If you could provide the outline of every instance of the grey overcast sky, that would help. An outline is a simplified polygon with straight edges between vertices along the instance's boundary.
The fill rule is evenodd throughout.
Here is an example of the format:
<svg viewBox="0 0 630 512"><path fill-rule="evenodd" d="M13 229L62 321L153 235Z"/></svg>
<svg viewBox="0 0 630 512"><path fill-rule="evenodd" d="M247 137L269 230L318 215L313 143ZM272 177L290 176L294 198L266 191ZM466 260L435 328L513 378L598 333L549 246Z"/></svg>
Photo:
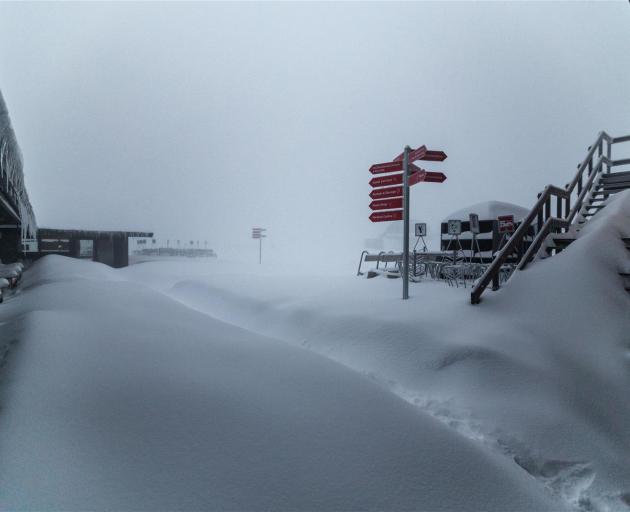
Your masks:
<svg viewBox="0 0 630 512"><path fill-rule="evenodd" d="M412 218L427 220L434 233L441 218L466 205L493 198L531 206L546 183L566 184L600 129L613 135L630 134L630 4L621 0L615 2L291 3L0 3L0 83L24 157L27 186L40 226L154 230L160 239L205 240L221 254L233 255L242 250L255 257L249 228L256 225L269 228L268 256L276 261L308 249L318 261L334 250L341 257L357 257L364 239L379 234L387 225L368 222L369 164L391 160L407 144L445 150L450 157L442 164L426 164L427 169L445 170L447 183L417 185L412 192Z"/></svg>

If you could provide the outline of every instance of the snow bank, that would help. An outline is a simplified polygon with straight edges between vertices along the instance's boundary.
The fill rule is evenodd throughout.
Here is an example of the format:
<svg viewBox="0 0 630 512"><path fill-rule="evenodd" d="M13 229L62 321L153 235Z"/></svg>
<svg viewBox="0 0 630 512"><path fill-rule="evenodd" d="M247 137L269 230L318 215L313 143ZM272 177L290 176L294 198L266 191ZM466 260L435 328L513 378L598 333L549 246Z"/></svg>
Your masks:
<svg viewBox="0 0 630 512"><path fill-rule="evenodd" d="M2 373L0 428L0 503L3 508L122 509L298 509L623 510L630 508L630 300L618 271L630 271L630 255L619 238L630 235L630 192L619 194L580 233L580 238L559 256L533 264L497 293L489 293L480 306L468 305L468 291L429 281L411 284L411 301L400 301L400 281L335 277L231 265L223 261L169 261L145 263L119 270L61 257L46 257L25 275L23 288L0 309L3 352L12 347Z"/></svg>
<svg viewBox="0 0 630 512"><path fill-rule="evenodd" d="M176 263L146 264L126 269L122 274L161 291L210 316L310 349L367 376L461 434L535 478L546 491L570 507L583 510L625 510L630 502L630 350L630 300L618 271L630 271L630 256L619 238L630 235L630 193L619 194L581 233L580 238L559 256L530 265L498 293L489 293L480 306L468 305L468 289L450 289L441 283L427 281L411 285L411 301L401 302L400 281L329 278L324 276L249 274L225 264L184 267Z"/></svg>
<svg viewBox="0 0 630 512"><path fill-rule="evenodd" d="M213 319L145 286L120 279L134 272L120 272L90 262L47 256L25 274L24 288L0 309L0 330L6 364L0 374L0 508L7 510L558 510L562 506L542 493L536 481L509 460L460 435L364 376L317 354ZM141 272L151 269L149 262L136 268ZM159 274L155 282L165 284Z"/></svg>

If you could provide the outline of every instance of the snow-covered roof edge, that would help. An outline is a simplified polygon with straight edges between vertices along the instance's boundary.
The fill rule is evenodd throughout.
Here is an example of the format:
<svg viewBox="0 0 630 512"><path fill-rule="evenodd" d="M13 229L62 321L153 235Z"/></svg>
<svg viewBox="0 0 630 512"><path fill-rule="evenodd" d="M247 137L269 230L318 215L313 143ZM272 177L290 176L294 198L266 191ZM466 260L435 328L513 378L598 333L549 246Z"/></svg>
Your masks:
<svg viewBox="0 0 630 512"><path fill-rule="evenodd" d="M0 92L0 173L7 176L9 181L15 190L17 198L17 206L22 223L22 234L24 238L27 234L34 235L37 228L35 216L32 208L24 182L23 163L23 159L10 119L7 107L1 91Z"/></svg>
<svg viewBox="0 0 630 512"><path fill-rule="evenodd" d="M515 221L520 221L528 215L531 210L518 205L510 203L498 201L485 201L468 206L448 215L442 222L446 222L450 219L468 221L470 212L478 215L480 220L495 220L498 216L509 215L514 215Z"/></svg>

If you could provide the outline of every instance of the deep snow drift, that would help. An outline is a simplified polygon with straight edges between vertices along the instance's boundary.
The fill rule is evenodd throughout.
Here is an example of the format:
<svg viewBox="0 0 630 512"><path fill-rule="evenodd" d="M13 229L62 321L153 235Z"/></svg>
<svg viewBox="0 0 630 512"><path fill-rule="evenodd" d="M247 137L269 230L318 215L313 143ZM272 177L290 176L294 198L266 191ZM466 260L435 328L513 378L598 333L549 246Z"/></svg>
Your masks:
<svg viewBox="0 0 630 512"><path fill-rule="evenodd" d="M592 220L576 242L559 256L531 265L499 293L488 293L480 306L468 305L468 291L429 281L411 284L411 301L400 301L400 280L362 279L350 275L320 276L232 265L221 261L195 262L180 260L144 263L116 271L102 265L48 256L27 273L20 292L0 308L0 334L11 346L0 374L0 503L4 509L218 509L563 510L630 510L630 300L618 271L630 271L630 256L619 237L630 235L630 194L624 192Z"/></svg>
<svg viewBox="0 0 630 512"><path fill-rule="evenodd" d="M559 505L539 491L536 481L509 461L463 437L358 373L316 354L212 319L152 290L121 279L120 273L98 264L52 256L39 261L27 274L20 293L7 301L0 311L2 339L13 345L1 373L0 454L0 504L3 509L56 510L342 510L370 509L415 510L491 509L553 510Z"/></svg>

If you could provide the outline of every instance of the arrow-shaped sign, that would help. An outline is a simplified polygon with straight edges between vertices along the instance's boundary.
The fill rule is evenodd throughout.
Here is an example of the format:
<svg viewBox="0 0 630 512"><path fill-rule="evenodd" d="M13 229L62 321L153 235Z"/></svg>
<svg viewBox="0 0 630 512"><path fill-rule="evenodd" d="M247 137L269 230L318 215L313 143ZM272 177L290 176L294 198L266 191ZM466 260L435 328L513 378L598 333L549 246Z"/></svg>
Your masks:
<svg viewBox="0 0 630 512"><path fill-rule="evenodd" d="M391 175L372 178L369 183L373 187L379 187L393 185L399 185L403 183L403 174L395 174Z"/></svg>
<svg viewBox="0 0 630 512"><path fill-rule="evenodd" d="M372 222L397 221L402 220L403 216L403 210L394 210L392 211L376 212L371 214L369 218Z"/></svg>
<svg viewBox="0 0 630 512"><path fill-rule="evenodd" d="M376 164L372 165L369 169L372 174L379 174L393 172L397 172L402 171L403 167L402 161L400 162L388 162Z"/></svg>
<svg viewBox="0 0 630 512"><path fill-rule="evenodd" d="M387 210L399 208L403 207L403 198L395 198L393 199L384 200L376 201L372 201L369 206L371 210Z"/></svg>
<svg viewBox="0 0 630 512"><path fill-rule="evenodd" d="M419 173L417 172L412 174L409 178L409 185L411 186L416 184L420 182L427 182L440 183L444 182L447 178L443 173L439 172L433 172L423 171Z"/></svg>
<svg viewBox="0 0 630 512"><path fill-rule="evenodd" d="M424 156L427 151L426 146L423 145L418 148L414 150L413 149L409 151L409 163L413 162L417 160L422 160ZM404 157L404 152L395 157L393 161L396 162L402 162Z"/></svg>
<svg viewBox="0 0 630 512"><path fill-rule="evenodd" d="M426 153L422 159L421 157L422 160L429 161L444 161L447 157L447 155L442 151L426 151Z"/></svg>
<svg viewBox="0 0 630 512"><path fill-rule="evenodd" d="M428 151L424 145L416 149L409 152L409 161L410 163L417 160L432 161L443 161L448 157L443 151L429 150ZM400 153L397 157L392 160L395 162L402 162L404 153Z"/></svg>
<svg viewBox="0 0 630 512"><path fill-rule="evenodd" d="M420 182L425 181L425 179L427 172L423 170L420 170L415 172L409 176L408 182L409 186L412 186Z"/></svg>
<svg viewBox="0 0 630 512"><path fill-rule="evenodd" d="M372 199L385 199L402 196L403 194L403 187L399 186L395 186L397 187L392 187L375 189L369 194Z"/></svg>
<svg viewBox="0 0 630 512"><path fill-rule="evenodd" d="M444 182L447 178L442 172L427 172L424 181L427 182L431 182L440 183Z"/></svg>
<svg viewBox="0 0 630 512"><path fill-rule="evenodd" d="M420 182L442 182L446 180L446 176L440 172L429 172L410 163L410 169L415 170L409 176L409 186L412 186ZM390 185L399 185L403 183L403 174L396 174L394 175L374 178L368 183L373 187L380 187Z"/></svg>

